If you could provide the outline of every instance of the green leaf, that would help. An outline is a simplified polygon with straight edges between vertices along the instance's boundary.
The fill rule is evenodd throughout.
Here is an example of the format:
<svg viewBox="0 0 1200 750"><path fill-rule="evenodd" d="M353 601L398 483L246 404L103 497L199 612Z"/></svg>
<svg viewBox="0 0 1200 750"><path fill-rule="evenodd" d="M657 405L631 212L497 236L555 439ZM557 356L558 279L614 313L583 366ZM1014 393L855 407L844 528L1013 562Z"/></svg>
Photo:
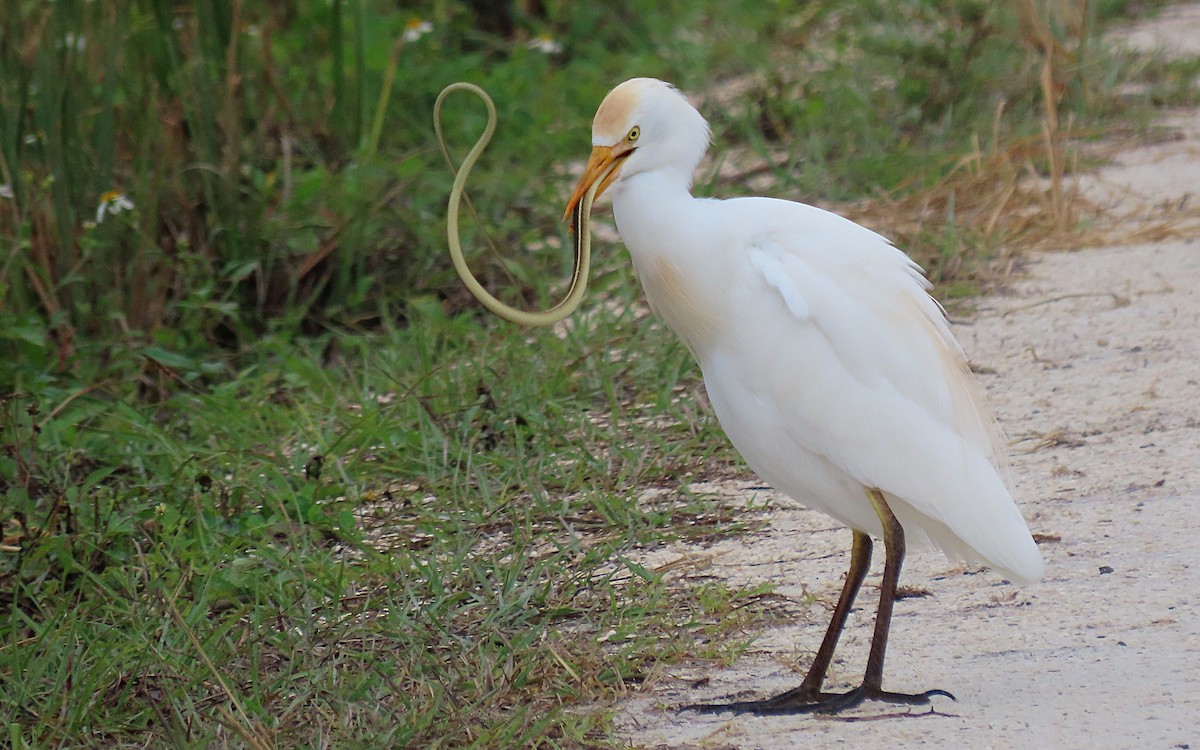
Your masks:
<svg viewBox="0 0 1200 750"><path fill-rule="evenodd" d="M168 368L184 370L191 370L196 369L196 363L194 359L162 348L157 346L147 346L139 351L142 355Z"/></svg>

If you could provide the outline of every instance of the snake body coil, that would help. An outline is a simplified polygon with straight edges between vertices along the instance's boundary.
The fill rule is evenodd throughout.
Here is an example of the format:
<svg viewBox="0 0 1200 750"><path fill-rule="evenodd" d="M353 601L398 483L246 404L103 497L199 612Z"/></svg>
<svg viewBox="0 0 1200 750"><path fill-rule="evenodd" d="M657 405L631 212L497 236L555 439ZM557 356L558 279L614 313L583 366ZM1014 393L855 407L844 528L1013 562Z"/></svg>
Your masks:
<svg viewBox="0 0 1200 750"><path fill-rule="evenodd" d="M598 187L603 180L596 180L576 207L573 218L574 265L570 286L566 295L558 304L545 311L526 311L509 306L488 292L472 274L462 252L458 226L460 205L468 175L494 134L497 118L495 106L489 95L479 86L464 82L457 82L447 86L439 95L434 105L434 126L442 150L450 163L441 125L441 109L447 96L456 91L466 91L474 94L484 102L488 113L488 122L482 134L463 160L455 175L449 199L447 215L447 237L450 254L456 270L466 287L486 308L499 317L514 323L531 326L549 326L567 317L577 309L586 291L590 266L590 236L589 223L591 207Z"/></svg>

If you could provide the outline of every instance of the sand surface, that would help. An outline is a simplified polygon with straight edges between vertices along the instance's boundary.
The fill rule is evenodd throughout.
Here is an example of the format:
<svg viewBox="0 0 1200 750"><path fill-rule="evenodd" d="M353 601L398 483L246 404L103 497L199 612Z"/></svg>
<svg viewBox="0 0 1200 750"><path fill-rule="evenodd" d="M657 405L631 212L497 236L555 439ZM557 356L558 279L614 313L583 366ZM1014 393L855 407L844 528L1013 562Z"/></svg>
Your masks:
<svg viewBox="0 0 1200 750"><path fill-rule="evenodd" d="M794 625L768 630L732 668L690 663L652 681L617 707L619 734L637 748L937 747L944 748L1200 748L1200 320L1200 231L1168 242L1036 255L1006 292L980 300L975 314L955 327L1010 441L1015 492L1048 563L1045 581L1019 589L989 571L953 565L932 550L910 552L902 582L929 593L897 602L884 686L896 690L948 689L959 701L936 699L934 714L899 716L893 706L868 705L841 717L759 717L678 713L673 709L686 703L763 697L797 685L827 623L825 609L813 606ZM773 496L770 526L757 535L694 550L681 545L654 552L645 562L656 565L687 555L703 555L711 565L703 571L737 584L771 581L788 597L810 594L832 605L848 562L850 531L784 497ZM1185 204L1200 187L1200 112L1176 113L1164 123L1176 133L1163 143L1123 151L1114 164L1088 178L1089 197L1135 205ZM832 687L856 684L865 663L881 561L877 558L844 636L829 680ZM1200 5L1190 5L1129 30L1130 44L1197 54L1188 44L1200 39ZM724 489L762 496L767 491L748 485Z"/></svg>

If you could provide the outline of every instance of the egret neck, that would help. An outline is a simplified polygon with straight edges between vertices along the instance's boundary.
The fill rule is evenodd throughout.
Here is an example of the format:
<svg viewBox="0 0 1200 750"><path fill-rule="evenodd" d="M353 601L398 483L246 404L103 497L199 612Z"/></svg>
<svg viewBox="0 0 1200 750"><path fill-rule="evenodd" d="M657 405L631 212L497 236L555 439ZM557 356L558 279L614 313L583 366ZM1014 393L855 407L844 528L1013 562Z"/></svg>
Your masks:
<svg viewBox="0 0 1200 750"><path fill-rule="evenodd" d="M725 322L730 320L728 285L737 269L733 257L705 254L703 250L722 229L713 212L702 208L715 202L691 196L688 176L676 170L659 169L630 176L617 182L611 190L614 215L619 232L625 241L650 306L689 347L702 366Z"/></svg>

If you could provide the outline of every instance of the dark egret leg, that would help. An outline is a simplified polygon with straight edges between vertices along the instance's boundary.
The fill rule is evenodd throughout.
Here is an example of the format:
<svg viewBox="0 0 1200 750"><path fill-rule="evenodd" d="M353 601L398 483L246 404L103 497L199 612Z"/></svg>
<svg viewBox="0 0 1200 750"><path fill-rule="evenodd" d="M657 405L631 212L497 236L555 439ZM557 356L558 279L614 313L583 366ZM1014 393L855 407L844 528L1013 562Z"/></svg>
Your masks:
<svg viewBox="0 0 1200 750"><path fill-rule="evenodd" d="M823 693L821 687L856 594L869 567L872 543L866 534L855 530L850 570L831 621L813 664L801 686L764 700L685 706L685 710L713 713L728 711L761 715L781 715L815 713L835 713L855 707L868 700L905 705L926 705L934 695L956 699L947 691L936 689L914 694L890 692L882 689L882 676L888 636L899 577L906 549L903 529L879 490L869 490L868 495L882 523L886 557L871 647L862 685L843 693Z"/></svg>
<svg viewBox="0 0 1200 750"><path fill-rule="evenodd" d="M869 535L855 529L849 570L838 601L818 651L801 685L771 698L758 701L735 702L723 704L700 704L687 706L683 709L709 713L727 711L750 712L761 712L769 708L777 708L795 704L802 705L812 704L835 696L822 693L821 689L840 637L859 589L868 572L871 560L873 544Z"/></svg>

